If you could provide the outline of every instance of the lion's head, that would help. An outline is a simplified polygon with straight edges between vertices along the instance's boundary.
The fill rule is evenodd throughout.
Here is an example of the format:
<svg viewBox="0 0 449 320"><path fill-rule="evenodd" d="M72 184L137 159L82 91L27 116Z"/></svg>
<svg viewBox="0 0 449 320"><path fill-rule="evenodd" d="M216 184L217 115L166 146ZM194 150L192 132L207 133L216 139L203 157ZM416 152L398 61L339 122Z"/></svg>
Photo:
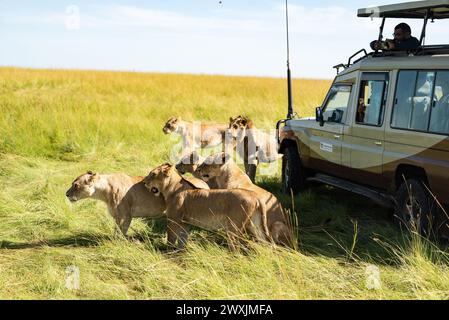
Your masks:
<svg viewBox="0 0 449 320"><path fill-rule="evenodd" d="M183 157L176 166L176 168L181 174L190 173L194 173L199 165L205 160L199 155L197 151L193 151L193 152Z"/></svg>
<svg viewBox="0 0 449 320"><path fill-rule="evenodd" d="M230 155L224 152L223 152L207 157L194 173L197 178L201 179L206 182L213 178L221 176L222 172L222 168L228 161L232 161Z"/></svg>
<svg viewBox="0 0 449 320"><path fill-rule="evenodd" d="M251 123L251 120L244 116L239 115L235 118L230 118L229 126L228 128L228 132L233 138L237 138L241 135L245 133L245 131L248 127L249 123Z"/></svg>
<svg viewBox="0 0 449 320"><path fill-rule="evenodd" d="M179 123L181 119L177 117L171 117L166 123L163 129L164 134L170 134L178 131L179 127Z"/></svg>
<svg viewBox="0 0 449 320"><path fill-rule="evenodd" d="M171 179L170 179L172 175L177 174L175 171L175 167L168 163L166 163L152 170L144 180L144 184L146 188L157 196L160 196L162 190L164 190L169 184Z"/></svg>
<svg viewBox="0 0 449 320"><path fill-rule="evenodd" d="M95 182L99 179L99 175L90 171L78 177L72 182L72 186L66 191L66 196L71 202L75 202L90 197L94 194L95 190Z"/></svg>

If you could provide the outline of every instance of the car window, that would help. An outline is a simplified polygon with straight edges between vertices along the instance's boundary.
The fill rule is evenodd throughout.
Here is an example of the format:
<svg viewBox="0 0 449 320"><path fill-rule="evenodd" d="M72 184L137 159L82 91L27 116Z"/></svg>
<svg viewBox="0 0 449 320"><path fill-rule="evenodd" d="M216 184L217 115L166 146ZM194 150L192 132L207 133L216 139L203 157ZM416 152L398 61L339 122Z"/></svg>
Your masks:
<svg viewBox="0 0 449 320"><path fill-rule="evenodd" d="M328 122L339 123L344 123L346 118L346 113L350 97L351 91L351 86L347 85L334 85L330 90L326 104L323 110L323 115L324 121Z"/></svg>
<svg viewBox="0 0 449 320"><path fill-rule="evenodd" d="M430 126L429 131L434 133L449 134L449 71L442 71L437 73L435 84L435 89L432 108L431 113Z"/></svg>
<svg viewBox="0 0 449 320"><path fill-rule="evenodd" d="M392 121L392 127L406 129L421 131L427 131L428 127L431 108L433 101L433 96L435 77L435 72L431 71L402 71L399 73Z"/></svg>
<svg viewBox="0 0 449 320"><path fill-rule="evenodd" d="M362 80L360 92L358 102L358 106L356 110L356 123L361 124L379 126L383 123L384 108L386 100L388 84L388 81L384 80Z"/></svg>

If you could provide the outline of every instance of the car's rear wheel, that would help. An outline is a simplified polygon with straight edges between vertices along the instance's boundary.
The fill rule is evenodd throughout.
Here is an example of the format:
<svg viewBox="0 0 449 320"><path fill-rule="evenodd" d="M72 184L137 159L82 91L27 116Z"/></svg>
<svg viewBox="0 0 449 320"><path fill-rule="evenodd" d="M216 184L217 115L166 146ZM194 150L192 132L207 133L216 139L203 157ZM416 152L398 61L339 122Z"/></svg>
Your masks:
<svg viewBox="0 0 449 320"><path fill-rule="evenodd" d="M285 194L291 194L292 191L295 195L306 188L305 170L302 166L300 156L297 149L295 145L290 145L285 148L282 163L282 189Z"/></svg>
<svg viewBox="0 0 449 320"><path fill-rule="evenodd" d="M437 203L425 186L421 181L414 179L408 179L402 183L397 192L396 199L396 203L394 219L401 229L408 231L415 232L423 236L428 237L433 236L433 227L435 215L437 208Z"/></svg>

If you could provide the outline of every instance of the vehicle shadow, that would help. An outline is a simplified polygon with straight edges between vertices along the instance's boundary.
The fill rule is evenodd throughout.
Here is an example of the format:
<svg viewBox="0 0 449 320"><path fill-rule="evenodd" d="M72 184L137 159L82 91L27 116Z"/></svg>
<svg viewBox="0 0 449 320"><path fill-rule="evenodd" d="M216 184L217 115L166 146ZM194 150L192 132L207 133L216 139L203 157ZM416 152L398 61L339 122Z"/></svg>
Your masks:
<svg viewBox="0 0 449 320"><path fill-rule="evenodd" d="M409 236L401 231L393 222L393 210L379 206L368 199L349 192L328 186L316 185L301 193L293 198L281 193L279 180L275 179L265 179L258 184L276 195L283 204L284 208L292 213L294 207L293 223L297 232L298 247L300 252L309 255L315 255L383 265L394 265L399 263L397 253L406 251L410 245Z"/></svg>

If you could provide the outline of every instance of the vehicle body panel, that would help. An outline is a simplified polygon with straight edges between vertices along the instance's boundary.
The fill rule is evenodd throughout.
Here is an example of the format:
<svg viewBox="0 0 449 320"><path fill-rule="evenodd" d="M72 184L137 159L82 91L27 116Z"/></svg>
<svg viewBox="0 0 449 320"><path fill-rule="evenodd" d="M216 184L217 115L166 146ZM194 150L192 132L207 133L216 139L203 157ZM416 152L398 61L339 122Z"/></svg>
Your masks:
<svg viewBox="0 0 449 320"><path fill-rule="evenodd" d="M449 138L447 134L437 134L392 128L391 123L393 109L396 94L395 90L399 72L403 70L449 70L449 55L424 56L367 57L356 63L339 74L334 81L333 86L340 84L352 84L353 88L344 123L333 123L327 122L321 127L319 122L309 119L292 119L287 121L286 125L294 134L303 164L307 168L375 188L394 194L398 187L396 182L398 169L402 166L411 166L424 170L431 190L441 203L449 204ZM370 126L356 122L356 113L361 83L362 73L371 72L385 73L389 74L388 90L384 110L382 125ZM327 96L323 104L326 105Z"/></svg>

